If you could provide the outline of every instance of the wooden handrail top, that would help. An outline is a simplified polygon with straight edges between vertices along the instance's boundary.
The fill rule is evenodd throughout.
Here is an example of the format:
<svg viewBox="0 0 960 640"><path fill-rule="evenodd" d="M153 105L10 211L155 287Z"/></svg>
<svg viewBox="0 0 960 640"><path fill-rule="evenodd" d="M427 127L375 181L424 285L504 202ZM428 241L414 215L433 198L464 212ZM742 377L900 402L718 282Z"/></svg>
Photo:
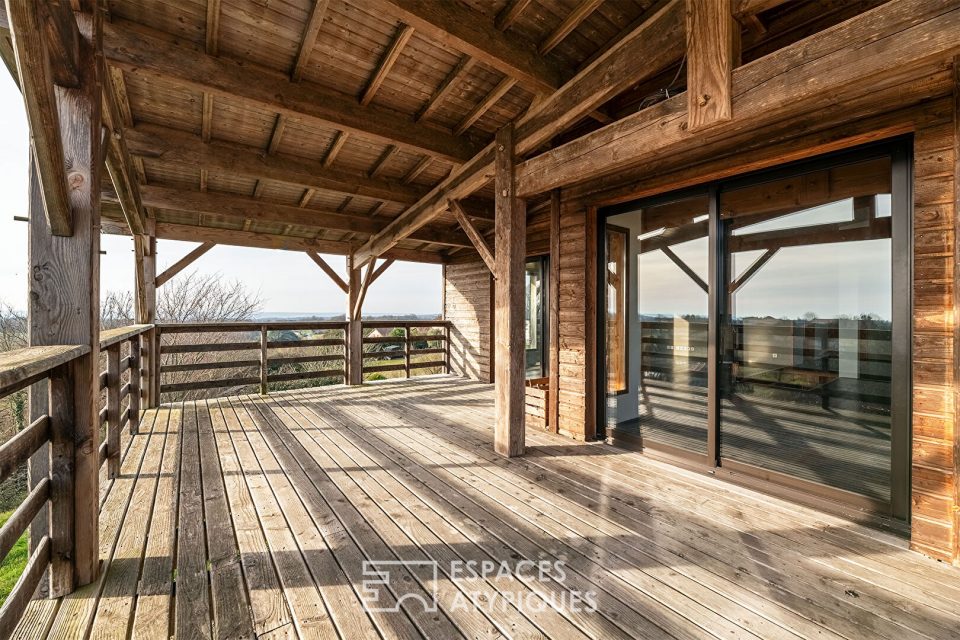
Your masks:
<svg viewBox="0 0 960 640"><path fill-rule="evenodd" d="M102 350L142 334L152 329L154 325L150 324L136 324L103 331L100 334L100 349Z"/></svg>
<svg viewBox="0 0 960 640"><path fill-rule="evenodd" d="M430 327L443 327L449 324L449 321L443 320L396 321L388 320L363 320L361 324L365 327L386 328L402 328L406 326L417 328Z"/></svg>
<svg viewBox="0 0 960 640"><path fill-rule="evenodd" d="M269 331L289 330L332 329L344 329L348 323L344 321L318 321L268 322L242 321L241 322L181 323L158 323L154 325L164 333L186 333L258 331L264 328Z"/></svg>
<svg viewBox="0 0 960 640"><path fill-rule="evenodd" d="M91 347L83 345L55 345L31 347L0 353L0 396L7 395L43 378L49 372L57 367L89 353Z"/></svg>

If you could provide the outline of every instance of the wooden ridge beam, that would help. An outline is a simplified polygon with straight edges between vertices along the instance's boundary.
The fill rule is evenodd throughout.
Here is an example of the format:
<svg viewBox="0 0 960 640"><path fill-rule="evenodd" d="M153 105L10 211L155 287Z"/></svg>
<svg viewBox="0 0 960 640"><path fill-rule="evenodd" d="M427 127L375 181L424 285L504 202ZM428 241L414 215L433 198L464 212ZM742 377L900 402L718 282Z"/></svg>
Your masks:
<svg viewBox="0 0 960 640"><path fill-rule="evenodd" d="M528 43L503 33L494 26L493 22L486 23L482 14L458 2L438 2L434 0L369 0L369 4L376 9L393 16L412 26L439 44L464 53L510 77L514 78L524 86L535 92L552 92L562 84L562 72L539 55L534 47Z"/></svg>
<svg viewBox="0 0 960 640"><path fill-rule="evenodd" d="M482 234L477 230L458 201L452 199L449 203L449 208L454 214L461 227L472 242L478 253L493 275L496 277L496 264L494 256Z"/></svg>
<svg viewBox="0 0 960 640"><path fill-rule="evenodd" d="M376 71L370 80L360 100L360 104L366 106L372 101L383 82L392 69L414 32L414 28L405 24L401 24L391 43L380 62Z"/></svg>
<svg viewBox="0 0 960 640"><path fill-rule="evenodd" d="M192 242L211 242L222 245L305 252L312 251L323 254L348 255L356 249L356 243L320 239L298 236L283 235L236 229L227 229L175 223L157 222L155 226L156 239ZM386 253L381 257L402 261L441 264L445 262L445 258L440 252L422 251L396 248ZM130 235L129 229L120 217L102 219L102 233L116 235Z"/></svg>
<svg viewBox="0 0 960 640"><path fill-rule="evenodd" d="M381 179L370 178L362 173L333 169L327 161L337 145L342 146L347 134L338 136L323 162L281 154L265 154L257 147L218 141L205 143L200 137L180 131L155 125L141 124L126 131L126 142L133 155L188 167L201 167L227 173L293 184L308 188L365 197L403 204L413 203L425 193L424 189Z"/></svg>
<svg viewBox="0 0 960 640"><path fill-rule="evenodd" d="M960 51L960 40L950 36L960 31L960 4L952 0L947 8L918 0L894 0L733 71L733 119L712 126L711 137L753 134L758 127L811 113L843 100L881 89L884 81L896 82L948 59ZM651 158L702 144L702 139L688 129L687 97L684 93L528 160L518 167L518 192L524 197L564 185L574 184Z"/></svg>
<svg viewBox="0 0 960 640"><path fill-rule="evenodd" d="M337 286L345 293L349 293L349 288L347 284L325 260L315 251L306 251L307 254L334 283Z"/></svg>
<svg viewBox="0 0 960 640"><path fill-rule="evenodd" d="M516 153L521 156L535 149L641 79L652 76L681 58L683 50L683 0L664 0L641 25L591 63L560 89L542 101L534 104L516 125ZM443 181L359 249L356 257L360 265L389 249L446 210L449 199L461 200L488 182L494 175L495 144L491 143L468 162L456 169ZM645 60L643 65L636 64L636 60Z"/></svg>
<svg viewBox="0 0 960 640"><path fill-rule="evenodd" d="M155 277L155 287L158 288L180 273L187 267L213 248L217 243L207 241L202 243L164 271Z"/></svg>
<svg viewBox="0 0 960 640"><path fill-rule="evenodd" d="M324 20L330 0L315 0L302 36L296 59L291 72L291 80L298 82L302 79L304 71L311 55Z"/></svg>
<svg viewBox="0 0 960 640"><path fill-rule="evenodd" d="M37 164L47 222L54 235L69 236L73 234L71 205L69 195L57 94L54 77L45 47L46 37L38 37L45 29L40 3L33 0L6 0L7 16L18 69L19 83L23 96L30 130L32 154Z"/></svg>
<svg viewBox="0 0 960 640"><path fill-rule="evenodd" d="M359 134L384 143L397 145L414 153L433 155L458 164L473 156L476 150L472 143L444 131L417 123L415 119L386 108L359 105L355 98L312 83L291 81L287 75L249 62L210 56L200 47L155 30L119 20L106 26L105 54L111 64L129 73L150 78L160 78L198 91L227 97L236 103L281 113L298 120L318 123Z"/></svg>
<svg viewBox="0 0 960 640"><path fill-rule="evenodd" d="M142 186L141 195L146 206L169 210L218 215L240 219L296 225L321 229L370 234L376 233L385 226L384 222L369 217L269 202L251 197L216 193L180 190L154 185ZM454 246L472 246L469 239L463 234L439 230L421 229L411 235L412 239L430 243ZM116 201L116 194L106 193L104 199Z"/></svg>

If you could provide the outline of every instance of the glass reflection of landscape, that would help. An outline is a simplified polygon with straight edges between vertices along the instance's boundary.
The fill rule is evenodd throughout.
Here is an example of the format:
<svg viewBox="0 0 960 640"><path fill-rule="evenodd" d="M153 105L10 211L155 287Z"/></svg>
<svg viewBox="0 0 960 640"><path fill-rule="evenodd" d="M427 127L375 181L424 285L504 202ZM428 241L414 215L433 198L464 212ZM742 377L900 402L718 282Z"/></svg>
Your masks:
<svg viewBox="0 0 960 640"><path fill-rule="evenodd" d="M723 237L724 313L720 319L719 390L719 457L728 460L861 494L885 503L890 500L892 306L890 160L882 158L726 190L721 187L717 203ZM630 230L626 295L626 391L608 395L607 426L639 435L645 444L664 444L706 454L707 415L708 277L707 196L655 207L643 207L607 218L608 225ZM614 347L608 335L608 361Z"/></svg>

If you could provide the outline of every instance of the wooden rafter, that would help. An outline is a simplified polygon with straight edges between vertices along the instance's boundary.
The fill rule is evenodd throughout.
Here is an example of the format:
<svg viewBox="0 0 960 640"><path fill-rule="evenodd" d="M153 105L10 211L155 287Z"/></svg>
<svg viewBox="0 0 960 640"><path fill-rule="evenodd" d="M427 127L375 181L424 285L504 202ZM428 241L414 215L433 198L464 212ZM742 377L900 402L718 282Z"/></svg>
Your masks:
<svg viewBox="0 0 960 640"><path fill-rule="evenodd" d="M118 196L129 226L136 235L144 233L147 216L140 197L138 178L126 141L126 133L124 117L119 107L111 76L104 72L103 91L103 121L109 132L106 146L106 168Z"/></svg>
<svg viewBox="0 0 960 640"><path fill-rule="evenodd" d="M324 20L330 0L315 0L301 40L297 56L291 71L291 78L294 82L298 82L302 79L303 73L308 62Z"/></svg>
<svg viewBox="0 0 960 640"><path fill-rule="evenodd" d="M151 185L142 187L141 194L145 206L176 211L216 215L260 222L269 222L367 234L375 233L384 227L384 222L366 217L327 210L307 209L296 206L267 202L255 198L217 193L181 190ZM463 234L447 231L422 229L411 235L413 239L431 243L455 246L471 246L469 239ZM114 193L105 193L105 199L112 202L118 200Z"/></svg>
<svg viewBox="0 0 960 640"><path fill-rule="evenodd" d="M491 272L496 278L496 265L494 256L482 234L477 229L465 212L459 202L452 199L449 203L449 207L466 234L473 244L480 256Z"/></svg>
<svg viewBox="0 0 960 640"><path fill-rule="evenodd" d="M50 37L36 37L45 30L41 4L32 0L7 0L7 17L10 27L12 43L16 58L21 90L23 94L32 140L31 149L38 167L47 221L54 235L68 236L73 234L71 207L69 196L60 121L54 77L44 42Z"/></svg>
<svg viewBox="0 0 960 640"><path fill-rule="evenodd" d="M417 115L416 120L419 122L429 118L443 102L454 90L465 76L474 66L476 62L470 55L463 55L455 66L433 93Z"/></svg>
<svg viewBox="0 0 960 640"><path fill-rule="evenodd" d="M334 283L337 286L345 293L349 293L349 288L347 284L325 260L315 251L306 251L307 254Z"/></svg>
<svg viewBox="0 0 960 640"><path fill-rule="evenodd" d="M425 156L403 177L403 182L406 184L410 184L427 168L432 164L433 158L429 156Z"/></svg>
<svg viewBox="0 0 960 640"><path fill-rule="evenodd" d="M390 159L394 157L398 150L398 148L394 145L388 145L376 162L374 166L370 171L368 175L369 178L374 179L378 177L384 170Z"/></svg>
<svg viewBox="0 0 960 640"><path fill-rule="evenodd" d="M297 236L273 234L234 229L227 229L175 223L157 222L155 229L155 238L191 242L204 242L208 241L223 245L294 251L314 251L324 254L347 255L357 248L355 243ZM440 264L444 262L444 257L441 253L397 248L385 253L382 257L405 261ZM121 218L104 218L102 222L102 231L109 234L130 235L129 229Z"/></svg>
<svg viewBox="0 0 960 640"><path fill-rule="evenodd" d="M155 286L158 288L177 275L202 256L217 245L213 242L204 242L192 250L182 258L168 268L163 273L157 275L155 279Z"/></svg>
<svg viewBox="0 0 960 640"><path fill-rule="evenodd" d="M517 123L516 138L517 152L522 155L536 148L639 80L654 75L682 57L683 45L683 0L669 0L622 40L608 50L551 96L533 105ZM488 182L493 169L494 145L490 144L478 155L452 172L448 177L358 250L357 259L360 265L394 246L408 235L446 210L448 199L461 200ZM645 65L637 65L636 60L645 60Z"/></svg>
<svg viewBox="0 0 960 640"><path fill-rule="evenodd" d="M379 64L377 69L369 81L360 99L360 104L366 106L371 102L382 84L399 58L404 48L414 33L414 28L405 24L401 24Z"/></svg>
<svg viewBox="0 0 960 640"><path fill-rule="evenodd" d="M505 31L513 25L519 17L522 12L529 6L532 0L510 0L504 8L497 15L494 23L496 28L501 31Z"/></svg>
<svg viewBox="0 0 960 640"><path fill-rule="evenodd" d="M339 131L332 142L330 147L324 157L323 162L323 167L328 168L333 164L343 147L349 137L349 133L344 131Z"/></svg>
<svg viewBox="0 0 960 640"><path fill-rule="evenodd" d="M219 30L221 10L220 5L220 0L207 0L206 11L205 34L205 49L208 54L215 56L219 54Z"/></svg>
<svg viewBox="0 0 960 640"><path fill-rule="evenodd" d="M505 77L485 96L481 102L472 109L461 121L454 130L456 134L461 135L475 123L494 105L516 85L517 81L513 78L509 77Z"/></svg>
<svg viewBox="0 0 960 640"><path fill-rule="evenodd" d="M214 101L213 95L207 92L202 92L202 98L201 121L201 137L204 142L208 142L211 140L212 130L213 105Z"/></svg>
<svg viewBox="0 0 960 640"><path fill-rule="evenodd" d="M472 142L437 129L416 123L413 117L373 105L359 106L354 98L314 83L294 83L284 74L208 55L198 48L161 32L149 29L123 29L107 24L105 47L110 63L130 73L164 78L178 85L213 94L227 96L236 103L284 114L308 123L313 122L356 133L421 154L431 154L457 164L471 157L476 150Z"/></svg>
<svg viewBox="0 0 960 640"><path fill-rule="evenodd" d="M199 137L174 129L144 124L127 131L127 142L131 151L135 155L185 167L200 167L230 174L238 174L254 178L297 185L310 189L324 190L407 204L414 202L424 194L423 189L369 177L359 172L330 168L330 151L322 162L278 153L266 155L257 147L218 141L204 144Z"/></svg>
<svg viewBox="0 0 960 640"><path fill-rule="evenodd" d="M536 92L551 92L561 85L562 72L538 54L535 48L528 43L498 30L493 23L484 23L479 13L458 2L437 2L433 0L369 0L372 6L414 27L432 40L462 52L516 80Z"/></svg>
<svg viewBox="0 0 960 640"><path fill-rule="evenodd" d="M571 33L592 13L602 4L604 0L582 0L568 15L555 30L550 33L540 44L538 48L539 53L544 54L549 53Z"/></svg>

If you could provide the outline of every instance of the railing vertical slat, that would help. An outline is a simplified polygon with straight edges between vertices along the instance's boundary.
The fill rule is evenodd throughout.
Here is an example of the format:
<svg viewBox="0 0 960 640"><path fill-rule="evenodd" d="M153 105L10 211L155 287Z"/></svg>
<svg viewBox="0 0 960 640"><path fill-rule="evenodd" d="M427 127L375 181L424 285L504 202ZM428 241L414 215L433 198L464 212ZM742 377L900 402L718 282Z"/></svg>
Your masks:
<svg viewBox="0 0 960 640"><path fill-rule="evenodd" d="M108 347L106 351L107 359L107 431L106 435L107 447L108 478L114 479L119 475L120 459L120 440L119 435L121 426L120 421L120 381L121 377L120 366L120 342Z"/></svg>
<svg viewBox="0 0 960 640"><path fill-rule="evenodd" d="M410 363L411 363L410 354L412 336L411 333L411 326L407 323L404 327L405 342L404 346L405 366L405 376L408 380L411 376Z"/></svg>
<svg viewBox="0 0 960 640"><path fill-rule="evenodd" d="M50 563L50 597L61 597L73 591L75 579L73 563L74 529L74 403L74 387L75 363L69 363L52 370L49 380L50 452L50 517L49 526L51 542Z"/></svg>
<svg viewBox="0 0 960 640"><path fill-rule="evenodd" d="M266 325L260 326L260 394L265 396L268 392L268 331Z"/></svg>
<svg viewBox="0 0 960 640"><path fill-rule="evenodd" d="M130 435L135 435L139 432L140 414L141 380L141 365L140 361L141 347L141 341L140 336L135 336L129 340L130 355L129 364L130 395L129 396L129 420L128 427Z"/></svg>
<svg viewBox="0 0 960 640"><path fill-rule="evenodd" d="M451 371L450 364L450 323L445 321L444 322L444 341L443 339L444 347L444 353L445 373L449 375Z"/></svg>
<svg viewBox="0 0 960 640"><path fill-rule="evenodd" d="M150 377L150 408L155 408L159 405L162 391L161 377L160 377L162 354L162 333L160 327L156 327L152 333L150 351L151 356Z"/></svg>

